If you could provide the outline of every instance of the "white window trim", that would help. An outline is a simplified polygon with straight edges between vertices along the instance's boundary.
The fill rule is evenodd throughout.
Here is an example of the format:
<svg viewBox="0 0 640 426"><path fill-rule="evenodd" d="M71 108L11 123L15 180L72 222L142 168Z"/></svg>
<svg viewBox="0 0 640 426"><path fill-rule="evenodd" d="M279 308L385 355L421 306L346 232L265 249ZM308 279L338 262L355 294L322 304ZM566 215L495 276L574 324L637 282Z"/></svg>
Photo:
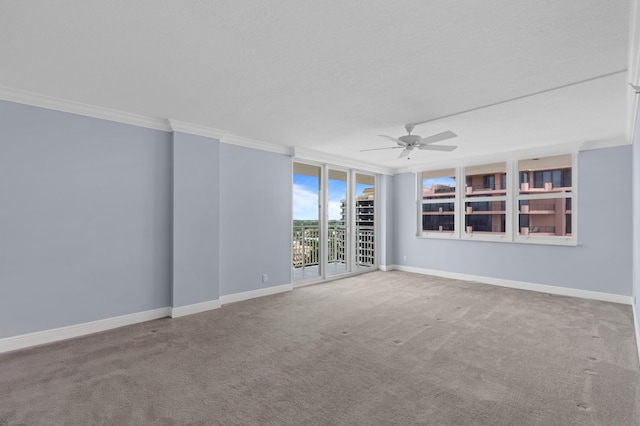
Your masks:
<svg viewBox="0 0 640 426"><path fill-rule="evenodd" d="M417 238L469 241L478 241L569 246L578 246L578 186L577 153L571 153L572 159L572 190L569 196L565 193L533 194L527 195L525 199L541 199L570 198L572 205L571 218L572 236L525 236L519 234L518 203L520 199L519 186L519 161L531 157L506 160L506 166L508 182L506 196L490 197L494 201L505 201L506 205L505 216L506 228L504 234L469 234L463 232L464 222L464 211L466 199L463 186L459 184L465 180L465 168L486 163L470 164L464 167L455 167L456 190L455 192L454 233L449 233L422 231L422 205L431 203L423 203L422 196L422 172L416 172L416 179L417 227ZM478 196L477 200L481 201L484 199Z"/></svg>
<svg viewBox="0 0 640 426"><path fill-rule="evenodd" d="M456 189L454 197L446 198L447 201L439 200L435 200L426 204L434 204L453 201L455 206L454 213L454 232L422 232L422 225L423 216L422 207L422 182L421 173L417 173L416 186L415 194L418 207L417 224L417 238L443 239L445 240L460 239L461 235L459 226L460 220L460 209L459 202L462 191L458 184L460 177L460 168L455 168Z"/></svg>

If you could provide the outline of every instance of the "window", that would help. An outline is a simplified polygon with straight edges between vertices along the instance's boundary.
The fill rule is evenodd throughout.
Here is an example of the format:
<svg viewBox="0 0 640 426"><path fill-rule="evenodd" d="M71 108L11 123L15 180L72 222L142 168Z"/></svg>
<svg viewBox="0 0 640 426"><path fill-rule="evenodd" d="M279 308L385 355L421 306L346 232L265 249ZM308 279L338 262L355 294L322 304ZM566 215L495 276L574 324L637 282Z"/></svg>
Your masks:
<svg viewBox="0 0 640 426"><path fill-rule="evenodd" d="M572 236L572 214L571 207L573 194L572 187L572 155L562 155L560 156L520 160L518 164L519 174L529 175L529 182L533 182L533 188L527 183L521 182L518 195L519 209L519 222L518 231L519 235L536 237L545 236Z"/></svg>
<svg viewBox="0 0 640 426"><path fill-rule="evenodd" d="M435 232L452 234L455 230L455 219L456 189L455 170L452 169L438 171L424 172L421 175L421 228L422 232Z"/></svg>
<svg viewBox="0 0 640 426"><path fill-rule="evenodd" d="M572 209L575 205L576 192L573 184L576 174L573 154L527 159L433 171L425 171L420 174L420 236L433 237L554 244L575 244L575 213ZM464 182L464 188L456 188L456 181Z"/></svg>
<svg viewBox="0 0 640 426"><path fill-rule="evenodd" d="M465 205L465 224L464 233L468 235L473 233L494 234L505 234L506 230L506 163L495 163L486 165L467 167L465 173L466 188L464 201ZM496 181L500 183L496 187Z"/></svg>

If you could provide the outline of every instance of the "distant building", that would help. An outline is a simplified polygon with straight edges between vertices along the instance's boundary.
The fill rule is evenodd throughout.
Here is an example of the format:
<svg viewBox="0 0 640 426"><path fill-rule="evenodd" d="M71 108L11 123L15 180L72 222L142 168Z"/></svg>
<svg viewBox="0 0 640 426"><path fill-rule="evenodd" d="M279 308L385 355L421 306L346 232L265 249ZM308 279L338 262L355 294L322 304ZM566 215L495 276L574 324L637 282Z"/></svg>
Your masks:
<svg viewBox="0 0 640 426"><path fill-rule="evenodd" d="M374 223L374 188L365 188L362 195L356 196L356 209L355 213L356 231L356 263L361 266L372 266L375 262ZM341 199L341 220L343 224L348 222L346 218L347 212L346 199Z"/></svg>
<svg viewBox="0 0 640 426"><path fill-rule="evenodd" d="M373 228L374 224L374 188L365 188L362 195L356 196L356 227ZM341 221L346 224L346 199L341 199Z"/></svg>
<svg viewBox="0 0 640 426"><path fill-rule="evenodd" d="M505 172L466 176L464 196L464 210L465 226L464 233L504 233L506 229L506 193L507 181ZM544 198L523 200L518 201L518 228L521 235L533 234L538 235L567 236L571 235L571 215L572 211L571 198ZM423 200L442 200L442 202L422 204L422 223L424 231L454 232L455 222L455 185L434 184L430 187L422 188ZM571 178L572 174L571 166L522 170L519 172L520 196L535 194L570 192L572 188ZM477 197L502 197L499 201L472 201Z"/></svg>

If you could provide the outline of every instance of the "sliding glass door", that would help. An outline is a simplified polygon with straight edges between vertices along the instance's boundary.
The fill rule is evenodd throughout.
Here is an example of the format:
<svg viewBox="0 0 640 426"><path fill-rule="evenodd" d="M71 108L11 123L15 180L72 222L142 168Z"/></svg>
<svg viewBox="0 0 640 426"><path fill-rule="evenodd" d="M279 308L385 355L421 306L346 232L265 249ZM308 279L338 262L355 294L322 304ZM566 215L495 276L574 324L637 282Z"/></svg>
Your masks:
<svg viewBox="0 0 640 426"><path fill-rule="evenodd" d="M375 235L375 176L345 169L294 162L293 167L293 228L292 255L293 279L297 282L312 282L331 277L376 268Z"/></svg>
<svg viewBox="0 0 640 426"><path fill-rule="evenodd" d="M347 226L348 220L348 207L347 203L348 193L348 172L344 171L328 169L327 198L327 250L326 273L329 276L349 272L348 256L349 238Z"/></svg>
<svg viewBox="0 0 640 426"><path fill-rule="evenodd" d="M375 176L356 173L355 175L356 185L355 183L356 195L352 203L355 205L355 232L356 240L355 267L358 269L367 269L375 267Z"/></svg>
<svg viewBox="0 0 640 426"><path fill-rule="evenodd" d="M293 227L292 256L293 280L304 280L317 278L321 276L320 263L320 208L321 186L321 167L313 165L293 163Z"/></svg>

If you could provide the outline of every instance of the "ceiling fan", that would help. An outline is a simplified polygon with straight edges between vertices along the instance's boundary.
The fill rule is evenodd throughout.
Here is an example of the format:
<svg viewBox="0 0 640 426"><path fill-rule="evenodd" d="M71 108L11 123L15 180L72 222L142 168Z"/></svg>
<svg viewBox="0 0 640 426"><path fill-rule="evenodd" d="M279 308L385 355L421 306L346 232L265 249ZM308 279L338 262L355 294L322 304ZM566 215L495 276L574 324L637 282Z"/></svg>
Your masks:
<svg viewBox="0 0 640 426"><path fill-rule="evenodd" d="M447 131L423 138L418 135L412 135L411 133L415 127L414 124L408 124L404 126L408 133L407 135L396 138L384 135L378 135L394 142L399 146L390 147L369 149L362 150L360 152L389 149L403 149L398 158L408 157L411 152L415 149L426 150L451 152L457 148L457 146L431 145L434 143L456 137L457 135L451 131Z"/></svg>

